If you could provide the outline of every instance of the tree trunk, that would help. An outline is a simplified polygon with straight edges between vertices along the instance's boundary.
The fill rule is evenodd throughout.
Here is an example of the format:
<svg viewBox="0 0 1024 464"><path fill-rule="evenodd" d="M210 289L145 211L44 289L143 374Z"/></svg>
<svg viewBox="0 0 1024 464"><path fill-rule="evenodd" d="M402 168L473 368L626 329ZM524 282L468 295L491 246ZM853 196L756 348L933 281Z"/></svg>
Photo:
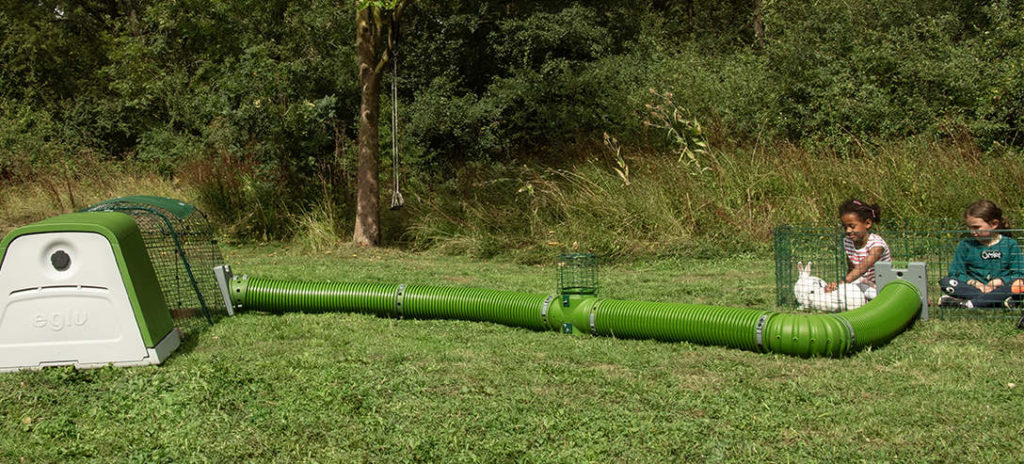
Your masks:
<svg viewBox="0 0 1024 464"><path fill-rule="evenodd" d="M764 35L763 0L753 0L753 29L756 49L763 50L765 46Z"/></svg>
<svg viewBox="0 0 1024 464"><path fill-rule="evenodd" d="M373 7L357 9L356 47L361 93L360 119L358 134L357 195L355 227L352 241L362 246L378 246L380 241L380 209L378 168L379 164L379 143L378 136L381 74L379 70L380 50L382 31Z"/></svg>

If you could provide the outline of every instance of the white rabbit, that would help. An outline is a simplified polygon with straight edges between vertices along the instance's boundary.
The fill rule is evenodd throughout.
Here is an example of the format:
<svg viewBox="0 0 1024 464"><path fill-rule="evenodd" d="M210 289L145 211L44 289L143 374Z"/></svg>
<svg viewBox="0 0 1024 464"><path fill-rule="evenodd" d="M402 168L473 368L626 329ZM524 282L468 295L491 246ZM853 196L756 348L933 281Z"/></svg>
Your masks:
<svg viewBox="0 0 1024 464"><path fill-rule="evenodd" d="M835 312L857 308L864 305L867 300L861 288L856 284L839 284L836 290L827 293L824 291L826 284L824 280L817 277L811 276L811 261L805 266L798 262L799 277L794 287L794 294L801 308L812 308L822 311Z"/></svg>

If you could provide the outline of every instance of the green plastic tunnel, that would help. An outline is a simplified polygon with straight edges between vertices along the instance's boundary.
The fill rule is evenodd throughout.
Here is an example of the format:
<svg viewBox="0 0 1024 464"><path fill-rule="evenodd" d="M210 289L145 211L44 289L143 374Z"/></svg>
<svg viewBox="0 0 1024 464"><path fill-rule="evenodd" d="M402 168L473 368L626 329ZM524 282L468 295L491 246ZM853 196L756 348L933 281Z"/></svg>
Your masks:
<svg viewBox="0 0 1024 464"><path fill-rule="evenodd" d="M812 314L794 314L705 305L614 300L588 295L560 296L480 289L406 285L289 281L242 277L233 279L231 287L232 303L239 309L272 312L356 312L388 317L487 321L515 327L638 339L650 339L724 346L759 352L771 352L806 357L818 356L841 357L866 347L884 344L899 334L914 321L920 306L919 292L913 284L900 280L893 281L880 290L878 296L860 308L842 313Z"/></svg>

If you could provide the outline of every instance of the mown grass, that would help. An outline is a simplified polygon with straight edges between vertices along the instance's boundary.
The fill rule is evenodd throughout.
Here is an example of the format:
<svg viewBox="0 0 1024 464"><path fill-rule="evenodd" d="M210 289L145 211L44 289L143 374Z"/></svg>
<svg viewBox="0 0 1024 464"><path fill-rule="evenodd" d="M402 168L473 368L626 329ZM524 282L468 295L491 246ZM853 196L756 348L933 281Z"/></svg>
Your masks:
<svg viewBox="0 0 1024 464"><path fill-rule="evenodd" d="M1005 324L922 322L886 346L845 359L803 359L688 344L567 336L472 322L392 320L354 314L269 314L245 313L196 334L162 367L76 371L65 368L0 375L0 462L412 462L682 462L699 460L745 462L903 461L916 462L1017 462L1024 451L1024 334ZM555 287L553 266L349 247L313 254L283 244L231 248L226 257L237 272L269 277L417 283L545 292ZM607 263L601 274L603 296L770 308L773 300L772 263L762 257L740 256L724 260L668 259L627 264Z"/></svg>

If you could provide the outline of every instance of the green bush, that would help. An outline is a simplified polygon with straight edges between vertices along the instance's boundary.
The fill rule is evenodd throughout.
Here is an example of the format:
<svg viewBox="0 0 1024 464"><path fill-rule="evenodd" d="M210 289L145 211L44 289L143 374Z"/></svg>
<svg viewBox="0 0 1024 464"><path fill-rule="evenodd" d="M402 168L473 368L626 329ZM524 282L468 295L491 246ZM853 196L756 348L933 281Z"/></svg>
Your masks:
<svg viewBox="0 0 1024 464"><path fill-rule="evenodd" d="M197 185L203 205L234 232L243 236L270 238L289 237L299 213L324 200L340 200L344 205L348 192L344 189L325 199L321 193L326 185L342 185L335 160L338 150L352 137L346 133L356 111L356 84L351 62L353 50L338 50L335 44L354 35L350 9L339 9L336 5L313 0L305 2L204 2L194 5L163 3L150 4L142 16L143 35L127 34L119 37L112 52L114 63L103 70L124 109L135 115L130 122L141 135L133 155L171 173L181 170Z"/></svg>
<svg viewBox="0 0 1024 464"><path fill-rule="evenodd" d="M928 153L950 149L996 160L1024 145L1023 9L1019 0L976 2L859 0L844 2L764 2L763 16L756 18L750 2L605 2L598 6L576 2L413 1L401 22L398 102L383 97L380 135L385 141L393 132L387 112L398 103L402 175L410 197L449 197L458 211L468 191L439 186L455 175L468 177L494 162L505 165L488 175L510 178L525 163L534 177L575 193L592 191L621 203L608 156L590 168L605 132L620 141L643 194L681 210L675 199L696 192L644 185L645 159L678 158L678 148L663 132L644 124L654 89L696 122L719 163L747 163L744 153L803 151L832 158L874 158L887 149L918 157L907 147L924 142ZM352 208L354 150L360 94L354 55L354 4L314 0L192 0L179 2L77 2L55 10L49 3L13 3L0 14L0 178L26 181L57 166L68 176L77 158L140 161L165 177L187 177L202 193L206 208L237 234L250 237L289 237L304 211L330 210L343 219ZM530 202L514 183L483 196L477 203ZM663 240L641 219L620 233L639 243ZM710 182L670 163L678 185ZM634 209L656 217L666 214L643 205L617 204L622 215ZM516 227L481 220L480 233ZM764 20L763 46L755 39L752 24ZM478 248L501 250L516 243L499 242ZM679 226L673 234L701 233ZM411 236L429 236L423 224ZM702 161L715 174L725 169ZM540 218L543 228L559 219ZM559 208L537 206L553 215ZM382 157L393 154L384 142Z"/></svg>

